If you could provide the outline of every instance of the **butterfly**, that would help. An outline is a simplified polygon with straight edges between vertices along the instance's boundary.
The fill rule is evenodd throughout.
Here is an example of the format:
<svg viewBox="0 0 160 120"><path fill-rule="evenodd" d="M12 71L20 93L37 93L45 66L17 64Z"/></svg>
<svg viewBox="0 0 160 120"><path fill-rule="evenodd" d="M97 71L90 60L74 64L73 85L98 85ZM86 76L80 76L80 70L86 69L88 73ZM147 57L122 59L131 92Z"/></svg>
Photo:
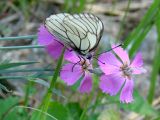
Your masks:
<svg viewBox="0 0 160 120"><path fill-rule="evenodd" d="M58 14L52 15L47 18L46 19L44 24L48 31L53 35L58 38L59 38L60 42L64 44L66 46L70 48L80 55L83 56L84 56L88 59L92 58L92 54L96 49L99 43L103 33L104 27L103 23L102 22L99 18L92 14L88 13L74 14L65 13L62 13Z"/></svg>

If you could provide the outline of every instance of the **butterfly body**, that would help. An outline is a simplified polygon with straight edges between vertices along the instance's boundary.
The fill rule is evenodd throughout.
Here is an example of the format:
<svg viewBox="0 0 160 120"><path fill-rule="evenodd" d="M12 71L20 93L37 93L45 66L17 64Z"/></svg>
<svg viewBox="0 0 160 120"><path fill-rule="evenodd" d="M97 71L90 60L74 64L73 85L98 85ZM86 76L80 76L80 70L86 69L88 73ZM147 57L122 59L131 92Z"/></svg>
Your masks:
<svg viewBox="0 0 160 120"><path fill-rule="evenodd" d="M95 15L86 13L82 14L73 14L73 15L66 13L62 13L58 14L52 15L51 16L47 18L45 22L45 26L50 33L56 37L59 38L60 42L64 43L63 44L77 52L78 54L82 56L86 56L86 58L91 58L92 54L91 52L93 52L97 47L99 43L102 36L103 30L104 29L102 21L97 17Z"/></svg>

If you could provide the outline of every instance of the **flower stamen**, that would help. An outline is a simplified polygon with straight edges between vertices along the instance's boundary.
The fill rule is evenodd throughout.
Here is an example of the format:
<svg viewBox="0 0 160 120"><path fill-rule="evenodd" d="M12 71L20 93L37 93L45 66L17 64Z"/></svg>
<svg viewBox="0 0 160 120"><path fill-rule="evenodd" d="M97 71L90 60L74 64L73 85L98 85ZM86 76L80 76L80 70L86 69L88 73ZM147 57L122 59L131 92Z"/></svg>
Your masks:
<svg viewBox="0 0 160 120"><path fill-rule="evenodd" d="M128 77L126 78L130 79L132 74L132 70L129 66L128 64L124 64L120 67L120 71L122 71L124 77Z"/></svg>

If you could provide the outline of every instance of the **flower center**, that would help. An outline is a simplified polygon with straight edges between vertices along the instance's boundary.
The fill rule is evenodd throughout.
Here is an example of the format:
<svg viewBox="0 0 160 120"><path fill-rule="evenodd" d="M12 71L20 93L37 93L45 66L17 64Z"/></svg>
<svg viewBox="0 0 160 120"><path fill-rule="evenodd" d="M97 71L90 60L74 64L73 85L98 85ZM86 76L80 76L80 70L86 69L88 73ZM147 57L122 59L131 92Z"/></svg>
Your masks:
<svg viewBox="0 0 160 120"><path fill-rule="evenodd" d="M89 66L90 64L86 61L88 60L81 60L80 63L81 66L83 71L87 70L87 69Z"/></svg>
<svg viewBox="0 0 160 120"><path fill-rule="evenodd" d="M120 67L120 71L124 72L123 73L123 77L124 76L130 79L132 74L132 69L130 68L131 67L126 64L125 64Z"/></svg>

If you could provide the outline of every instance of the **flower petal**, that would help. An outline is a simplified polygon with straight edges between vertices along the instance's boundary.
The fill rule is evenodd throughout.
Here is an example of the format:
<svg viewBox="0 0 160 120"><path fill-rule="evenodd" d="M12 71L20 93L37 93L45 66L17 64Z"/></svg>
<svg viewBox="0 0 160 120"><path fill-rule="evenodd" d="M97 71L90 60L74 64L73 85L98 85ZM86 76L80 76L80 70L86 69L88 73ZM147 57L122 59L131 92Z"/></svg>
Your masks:
<svg viewBox="0 0 160 120"><path fill-rule="evenodd" d="M92 87L92 80L91 75L86 73L82 81L81 82L81 86L80 84L79 91L82 93L89 93L91 91Z"/></svg>
<svg viewBox="0 0 160 120"><path fill-rule="evenodd" d="M78 63L76 62L80 61L80 59L77 54L73 51L71 51L67 50L65 53L64 57L65 59L66 60L72 63Z"/></svg>
<svg viewBox="0 0 160 120"><path fill-rule="evenodd" d="M53 41L53 42L46 46L45 47L46 50L50 56L54 59L58 59L61 54L62 50L64 46L58 42L57 41Z"/></svg>
<svg viewBox="0 0 160 120"><path fill-rule="evenodd" d="M107 75L119 72L120 67L118 67L122 65L121 64L119 60L115 57L115 55L110 52L106 53L101 54L98 60L99 60L98 63L102 71Z"/></svg>
<svg viewBox="0 0 160 120"><path fill-rule="evenodd" d="M134 84L132 79L130 80L127 79L123 88L122 89L120 96L120 101L123 103L129 103L133 101L133 95L132 97Z"/></svg>
<svg viewBox="0 0 160 120"><path fill-rule="evenodd" d="M106 75L114 74L120 71L120 68L106 63L102 65L100 65L100 68L105 74Z"/></svg>
<svg viewBox="0 0 160 120"><path fill-rule="evenodd" d="M100 55L100 57L98 58L99 61L98 61L99 65L102 65L103 66L104 64L103 63L107 63L107 64L113 65L113 66L121 66L121 62L115 57L115 55L112 53L111 52L104 53ZM104 62L102 63L102 62Z"/></svg>
<svg viewBox="0 0 160 120"><path fill-rule="evenodd" d="M77 65L76 64L73 69L73 66L74 64L69 63L65 65L64 65L60 73L60 78L68 85L72 85L78 80L79 80L82 74L82 71L81 66Z"/></svg>
<svg viewBox="0 0 160 120"><path fill-rule="evenodd" d="M132 66L132 74L140 74L148 72L145 70L147 69L145 69L141 67L133 68Z"/></svg>
<svg viewBox="0 0 160 120"><path fill-rule="evenodd" d="M48 45L54 41L54 40L58 40L56 37L49 33L45 27L43 26L45 25L41 25L38 30L39 30L38 33L38 44L41 45Z"/></svg>
<svg viewBox="0 0 160 120"><path fill-rule="evenodd" d="M118 74L106 75L102 75L100 79L100 89L104 92L110 94L111 96L116 95L121 88L125 80L120 74L121 73L116 73Z"/></svg>
<svg viewBox="0 0 160 120"><path fill-rule="evenodd" d="M116 45L112 45L112 48L114 48L113 51L117 54L122 61L123 63L127 63L129 66L130 62L129 57L126 51L122 49L124 48L120 47L115 48L116 47Z"/></svg>
<svg viewBox="0 0 160 120"><path fill-rule="evenodd" d="M139 53L137 53L132 63L131 62L131 67L142 67L143 63L142 55L139 51Z"/></svg>

